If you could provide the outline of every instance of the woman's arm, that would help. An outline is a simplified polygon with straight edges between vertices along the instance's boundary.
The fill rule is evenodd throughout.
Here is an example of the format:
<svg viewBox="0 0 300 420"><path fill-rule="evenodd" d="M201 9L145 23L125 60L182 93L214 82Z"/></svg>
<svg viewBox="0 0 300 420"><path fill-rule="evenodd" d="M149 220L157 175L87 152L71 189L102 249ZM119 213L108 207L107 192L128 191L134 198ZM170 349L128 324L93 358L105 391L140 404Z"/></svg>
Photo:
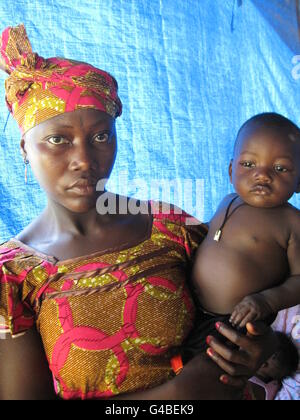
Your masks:
<svg viewBox="0 0 300 420"><path fill-rule="evenodd" d="M50 400L57 399L54 391L53 382L39 334L35 329L32 329L24 335L18 338L8 338L4 340L0 340L0 400Z"/></svg>
<svg viewBox="0 0 300 420"><path fill-rule="evenodd" d="M278 344L276 336L271 329L263 324L247 324L248 336L241 335L226 325L220 324L219 332L227 338L232 343L239 347L239 350L229 345L224 345L214 338L210 341L210 346L213 351L211 358L215 363L211 362L208 357L204 354L197 356L186 365L178 376L166 383L153 389L127 395L122 395L116 398L122 400L212 400L237 400L242 399L243 389L248 379L254 375L261 366L276 350ZM224 386L220 381L221 377L223 380Z"/></svg>
<svg viewBox="0 0 300 420"><path fill-rule="evenodd" d="M179 375L167 382L155 388L148 390L126 395L121 395L115 398L118 400L238 400L242 399L243 388L236 388L224 385L218 380L222 372L214 363L213 364L205 354L200 354L187 363Z"/></svg>

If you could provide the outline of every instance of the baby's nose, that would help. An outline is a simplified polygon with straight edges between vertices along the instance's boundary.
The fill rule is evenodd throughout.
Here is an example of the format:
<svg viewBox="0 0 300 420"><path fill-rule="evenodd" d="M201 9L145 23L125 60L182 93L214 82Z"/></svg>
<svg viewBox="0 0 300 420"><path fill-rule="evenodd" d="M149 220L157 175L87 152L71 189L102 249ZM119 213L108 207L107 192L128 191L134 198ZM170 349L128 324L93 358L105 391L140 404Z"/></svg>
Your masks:
<svg viewBox="0 0 300 420"><path fill-rule="evenodd" d="M265 183L269 183L272 182L272 176L271 172L268 168L264 168L262 167L260 168L256 168L254 175L255 179Z"/></svg>

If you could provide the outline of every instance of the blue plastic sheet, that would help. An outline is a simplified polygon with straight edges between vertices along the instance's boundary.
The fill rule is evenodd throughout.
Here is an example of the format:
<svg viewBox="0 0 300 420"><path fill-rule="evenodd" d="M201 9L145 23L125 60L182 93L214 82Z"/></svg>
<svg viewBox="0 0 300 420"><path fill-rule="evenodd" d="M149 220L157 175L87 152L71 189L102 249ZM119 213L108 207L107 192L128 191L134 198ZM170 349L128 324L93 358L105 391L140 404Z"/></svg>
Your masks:
<svg viewBox="0 0 300 420"><path fill-rule="evenodd" d="M242 0L127 0L111 1L74 0L70 2L59 0L1 0L0 5L0 29L24 22L34 50L45 57L61 56L89 62L114 74L119 83L120 95L124 104L124 112L117 124L119 144L118 158L110 183L110 189L123 194L127 183L128 193L144 198L157 198L151 188L154 180L170 180L185 190L185 195L179 194L169 197L179 206L205 220L211 217L219 202L231 189L227 172L236 133L241 124L252 115L267 111L282 113L299 124L300 83L299 32L297 17L297 1L285 0L260 1ZM24 166L19 150L20 135L15 122L10 117L6 126L7 112L4 99L4 75L0 74L0 241L4 241L18 232L36 216L46 204L46 199L29 170L29 185L24 184ZM168 194L162 190L160 198L168 200ZM192 190L192 201L187 199L188 188ZM299 207L300 199L296 197L291 201Z"/></svg>
<svg viewBox="0 0 300 420"><path fill-rule="evenodd" d="M44 57L62 56L88 62L110 72L117 78L124 107L123 115L117 122L119 144L117 161L110 183L110 189L120 193L175 202L180 207L204 220L208 220L225 194L232 191L228 176L228 167L237 130L245 120L257 113L273 111L283 114L299 125L300 78L299 1L295 0L99 0L0 0L0 30L24 22L34 50ZM24 184L24 166L19 149L20 136L16 123L8 115L4 99L4 74L0 74L0 243L15 235L37 216L46 204L46 198L29 171L29 184ZM167 191L162 191L160 197L151 187L155 181L169 180L183 192L170 198ZM290 380L287 399L299 399L299 386ZM291 202L300 208L300 197L294 197Z"/></svg>

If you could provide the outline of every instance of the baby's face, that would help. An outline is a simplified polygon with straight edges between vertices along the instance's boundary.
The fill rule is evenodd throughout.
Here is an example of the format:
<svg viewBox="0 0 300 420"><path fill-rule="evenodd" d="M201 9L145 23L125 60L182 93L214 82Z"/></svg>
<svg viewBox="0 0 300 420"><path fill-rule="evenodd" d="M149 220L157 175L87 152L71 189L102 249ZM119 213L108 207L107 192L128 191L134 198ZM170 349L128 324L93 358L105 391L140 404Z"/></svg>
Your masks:
<svg viewBox="0 0 300 420"><path fill-rule="evenodd" d="M236 191L245 202L255 207L270 208L279 206L287 202L295 192L300 192L300 150L299 141L291 134L268 129L263 127L246 130L237 144L233 159L230 165L230 177Z"/></svg>
<svg viewBox="0 0 300 420"><path fill-rule="evenodd" d="M266 363L261 367L257 373L260 377L266 380L275 380L280 381L288 374L287 370L283 364L279 361L276 354L274 354L274 355L270 357Z"/></svg>

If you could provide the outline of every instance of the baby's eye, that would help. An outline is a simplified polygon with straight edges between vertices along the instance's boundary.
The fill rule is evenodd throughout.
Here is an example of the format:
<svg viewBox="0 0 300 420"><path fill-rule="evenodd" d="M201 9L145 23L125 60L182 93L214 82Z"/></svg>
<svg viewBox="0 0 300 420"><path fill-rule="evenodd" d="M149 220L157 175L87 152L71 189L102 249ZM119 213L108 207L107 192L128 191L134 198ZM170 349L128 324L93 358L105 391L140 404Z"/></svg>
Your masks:
<svg viewBox="0 0 300 420"><path fill-rule="evenodd" d="M243 161L245 162L241 162L241 166L245 167L246 168L253 168L255 167L255 163L250 161Z"/></svg>
<svg viewBox="0 0 300 420"><path fill-rule="evenodd" d="M98 134L93 137L93 141L95 141L97 143L104 143L109 141L109 137L110 138L108 133L100 133Z"/></svg>
<svg viewBox="0 0 300 420"><path fill-rule="evenodd" d="M61 136L53 136L51 137L50 137L46 140L51 144L56 145L67 144L68 142L68 140Z"/></svg>
<svg viewBox="0 0 300 420"><path fill-rule="evenodd" d="M278 172L283 172L281 173L285 172L288 172L288 169L285 167L281 165L275 165L275 171Z"/></svg>

